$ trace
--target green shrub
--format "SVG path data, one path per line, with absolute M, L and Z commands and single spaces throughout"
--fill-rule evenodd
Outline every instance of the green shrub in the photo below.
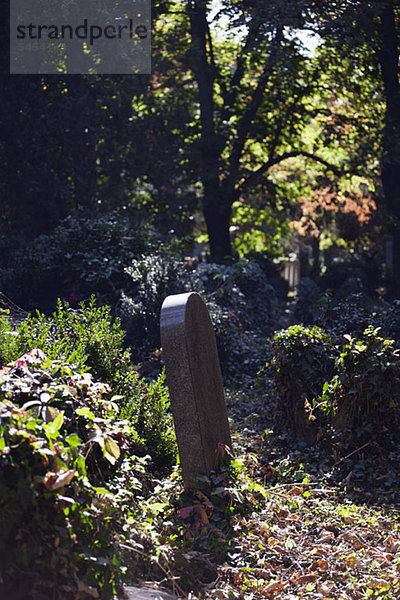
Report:
M 129 295 L 123 293 L 122 298 L 120 312 L 124 328 L 127 332 L 129 341 L 147 348 L 158 348 L 160 344 L 159 339 L 159 323 L 161 306 L 166 296 L 191 290 L 184 262 L 179 260 L 174 256 L 166 252 L 161 252 L 156 254 L 143 255 L 133 261 L 125 270 L 130 279 Z
M 86 306 L 83 302 L 78 310 L 72 310 L 69 306 L 58 301 L 57 309 L 51 317 L 47 317 L 40 313 L 35 316 L 31 315 L 13 331 L 5 315 L 0 316 L 0 357 L 2 365 L 15 360 L 21 355 L 35 348 L 43 350 L 49 359 L 58 362 L 63 369 L 72 368 L 78 371 L 90 371 L 94 378 L 110 385 L 115 395 L 119 396 L 118 403 L 122 412 L 131 418 L 133 426 L 137 427 L 140 418 L 140 435 L 144 440 L 147 451 L 158 465 L 169 468 L 176 462 L 176 447 L 172 417 L 169 411 L 169 403 L 163 375 L 151 386 L 141 379 L 131 364 L 130 351 L 124 348 L 125 335 L 121 328 L 119 320 L 113 320 L 109 306 L 97 307 L 93 296 Z M 154 427 L 153 412 L 157 413 L 157 427 Z M 140 416 L 140 407 L 143 407 L 143 417 Z
M 95 589 L 104 598 L 110 597 L 121 577 L 117 551 L 113 546 L 113 533 L 109 514 L 111 497 L 106 486 L 121 456 L 120 440 L 122 435 L 134 442 L 136 433 L 117 420 L 117 405 L 109 398 L 110 390 L 107 385 L 94 382 L 89 374 L 61 368 L 59 363 L 53 363 L 36 351 L 20 358 L 11 369 L 3 368 L 0 378 L 0 499 L 0 596 L 16 599 L 56 597 L 62 599 L 74 598 L 80 589 L 82 598 L 90 598 Z
M 335 437 L 348 445 L 353 442 L 360 444 L 377 440 L 385 447 L 389 447 L 393 442 L 397 443 L 400 437 L 400 351 L 393 340 L 385 339 L 379 335 L 379 329 L 368 327 L 358 339 L 346 334 L 347 340 L 335 362 L 335 375 L 330 381 L 325 383 L 319 405 L 330 417 L 332 430 Z
M 363 334 L 352 337 L 349 333 L 343 336 L 341 345 L 334 344 L 332 337 L 318 327 L 308 329 L 301 326 L 293 326 L 275 334 L 271 344 L 271 359 L 267 367 L 277 392 L 276 415 L 279 426 L 295 433 L 300 440 L 310 443 L 316 440 L 317 433 L 321 434 L 323 427 L 332 443 L 337 445 L 336 449 L 348 449 L 354 445 L 372 444 L 376 442 L 388 450 L 398 443 L 400 435 L 400 351 L 393 340 L 382 337 L 379 328 L 368 327 Z
M 59 299 L 57 309 L 50 318 L 38 312 L 34 315 L 28 315 L 27 319 L 19 324 L 16 331 L 12 332 L 6 314 L 0 321 L 0 357 L 4 363 L 14 360 L 21 354 L 35 348 L 41 348 L 51 360 L 58 360 L 87 370 L 89 368 L 95 377 L 111 383 L 119 370 L 127 370 L 130 365 L 129 351 L 124 350 L 124 333 L 121 328 L 118 320 L 113 321 L 110 308 L 106 306 L 96 308 L 94 296 L 86 305 L 81 302 L 80 309 L 74 310 L 69 307 L 68 303 L 63 304 Z
M 56 597 L 62 599 L 112 596 L 122 576 L 114 539 L 120 532 L 122 515 L 134 515 L 143 493 L 143 460 L 160 470 L 170 469 L 176 462 L 177 450 L 164 373 L 151 384 L 141 379 L 130 363 L 129 352 L 123 349 L 124 335 L 118 322 L 113 322 L 108 307 L 97 308 L 92 300 L 86 307 L 82 304 L 78 311 L 59 303 L 55 314 L 48 318 L 39 313 L 13 330 L 4 312 L 0 317 L 0 523 L 2 533 L 0 544 L 0 596 L 19 599 Z M 100 374 L 105 378 L 99 383 Z
M 152 247 L 154 240 L 148 228 L 139 226 L 127 216 L 115 211 L 104 215 L 70 217 L 51 233 L 39 236 L 29 244 L 16 250 L 9 258 L 7 268 L 0 269 L 0 288 L 17 303 L 27 309 L 39 308 L 47 312 L 53 310 L 58 296 L 73 303 L 89 297 L 93 292 L 101 296 L 105 302 L 114 303 L 119 299 L 119 291 L 127 282 L 123 269 L 136 256 Z
M 343 335 L 347 334 L 354 335 L 361 335 L 367 327 L 377 322 L 379 316 L 367 309 L 365 298 L 360 294 L 353 294 L 349 296 L 344 300 L 339 301 L 335 301 L 330 294 L 325 294 L 320 297 L 317 324 L 327 331 L 341 343 Z
M 328 334 L 318 327 L 307 328 L 297 325 L 276 333 L 272 340 L 271 349 L 271 359 L 268 365 L 270 374 L 275 384 L 277 392 L 276 415 L 278 423 L 294 431 L 298 438 L 307 442 L 315 441 L 318 422 L 310 420 L 310 411 L 313 400 L 321 394 L 323 383 L 330 379 L 333 373 L 335 354 L 335 349 L 332 338 Z
M 165 381 L 165 371 L 151 383 L 139 378 L 137 374 L 130 379 L 122 381 L 118 388 L 119 392 L 124 392 L 129 398 L 129 402 L 124 403 L 121 412 L 122 417 L 135 424 L 135 429 L 143 441 L 144 451 L 151 456 L 156 467 L 164 472 L 175 464 L 177 459 L 177 450 L 174 426 L 170 406 L 169 396 Z
M 120 311 L 122 324 L 128 335 L 128 340 L 149 349 L 160 346 L 159 329 L 160 310 L 163 301 L 167 295 L 193 291 L 198 292 L 206 302 L 214 328 L 221 365 L 223 372 L 236 375 L 238 371 L 238 363 L 245 360 L 248 371 L 257 372 L 260 367 L 260 356 L 265 352 L 264 338 L 261 344 L 259 338 L 271 332 L 273 319 L 276 314 L 277 306 L 276 294 L 257 264 L 242 260 L 233 265 L 201 264 L 193 269 L 170 253 L 164 251 L 153 255 L 145 255 L 133 261 L 126 271 L 131 279 L 129 293 L 123 294 Z

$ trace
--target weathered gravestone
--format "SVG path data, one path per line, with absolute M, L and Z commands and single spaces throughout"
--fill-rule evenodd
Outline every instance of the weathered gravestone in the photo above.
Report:
M 217 466 L 219 455 L 224 446 L 232 447 L 221 374 L 214 331 L 206 305 L 199 294 L 192 292 L 167 297 L 162 305 L 161 314 L 161 341 L 172 410 L 185 488 L 198 487 L 197 477 L 207 475 Z

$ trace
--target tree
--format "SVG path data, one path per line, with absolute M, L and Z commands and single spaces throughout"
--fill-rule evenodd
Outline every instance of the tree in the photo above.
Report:
M 52 76 L 27 75 L 23 76 L 4 76 L 0 121 L 3 133 L 0 143 L 1 166 L 0 197 L 3 208 L 1 217 L 5 233 L 13 232 L 23 239 L 29 239 L 56 227 L 62 219 L 81 210 L 93 212 L 100 209 L 121 206 L 126 198 L 129 185 L 127 173 L 135 178 L 135 172 L 127 162 L 127 154 L 132 146 L 130 124 L 132 113 L 132 97 L 141 93 L 143 81 L 136 77 Z
M 203 189 L 202 205 L 209 239 L 212 260 L 221 261 L 232 254 L 229 230 L 233 205 L 242 195 L 247 195 L 267 183 L 269 169 L 287 159 L 296 156 L 303 156 L 316 161 L 335 172 L 340 170 L 316 154 L 302 139 L 304 128 L 314 111 L 309 100 L 317 90 L 320 71 L 318 63 L 306 54 L 295 34 L 308 23 L 311 3 L 275 0 L 266 3 L 260 0 L 224 1 L 219 16 L 229 20 L 232 29 L 242 27 L 232 38 L 227 33 L 222 41 L 211 29 L 209 3 L 205 0 L 193 0 L 185 3 L 189 21 L 191 44 L 189 63 L 197 85 L 199 116 L 196 144 L 200 178 Z
M 385 211 L 388 218 L 387 231 L 391 233 L 393 244 L 393 263 L 389 267 L 390 280 L 389 285 L 391 295 L 400 297 L 400 99 L 399 66 L 400 6 L 398 0 L 378 0 L 374 2 L 340 0 L 335 2 L 328 2 L 323 0 L 316 3 L 317 13 L 322 19 L 317 29 L 328 43 L 333 43 L 334 51 L 340 59 L 352 62 L 355 69 L 357 64 L 369 62 L 378 67 L 380 72 L 375 74 L 385 106 L 383 123 L 381 129 L 377 134 L 380 141 L 380 172 L 384 198 L 384 205 L 380 207 L 381 211 Z

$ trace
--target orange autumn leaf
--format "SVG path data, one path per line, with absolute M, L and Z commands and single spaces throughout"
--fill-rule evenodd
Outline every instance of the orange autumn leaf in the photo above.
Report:
M 196 504 L 195 509 L 197 513 L 200 517 L 201 522 L 205 525 L 209 523 L 209 520 L 204 505 L 197 505 Z
M 314 583 L 317 579 L 317 575 L 313 574 L 307 574 L 299 576 L 297 579 L 292 580 L 293 583 L 303 585 L 310 583 Z

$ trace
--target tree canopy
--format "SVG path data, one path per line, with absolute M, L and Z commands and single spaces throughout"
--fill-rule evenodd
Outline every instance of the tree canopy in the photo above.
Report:
M 0 119 L 5 133 L 0 144 L 2 172 L 0 191 L 3 206 L 2 219 L 5 230 L 25 239 L 53 229 L 63 218 L 83 210 L 99 212 L 110 208 L 143 210 L 166 232 L 173 229 L 178 235 L 206 233 L 212 260 L 222 262 L 237 252 L 269 248 L 291 232 L 287 224 L 307 221 L 307 201 L 317 202 L 321 212 L 328 213 L 318 199 L 326 192 L 340 214 L 354 213 L 362 223 L 370 220 L 372 214 L 389 215 L 390 232 L 396 237 L 399 206 L 399 123 L 398 48 L 399 7 L 397 1 L 359 2 L 229 0 L 153 1 L 153 71 L 151 75 L 113 76 L 9 76 L 5 81 Z

